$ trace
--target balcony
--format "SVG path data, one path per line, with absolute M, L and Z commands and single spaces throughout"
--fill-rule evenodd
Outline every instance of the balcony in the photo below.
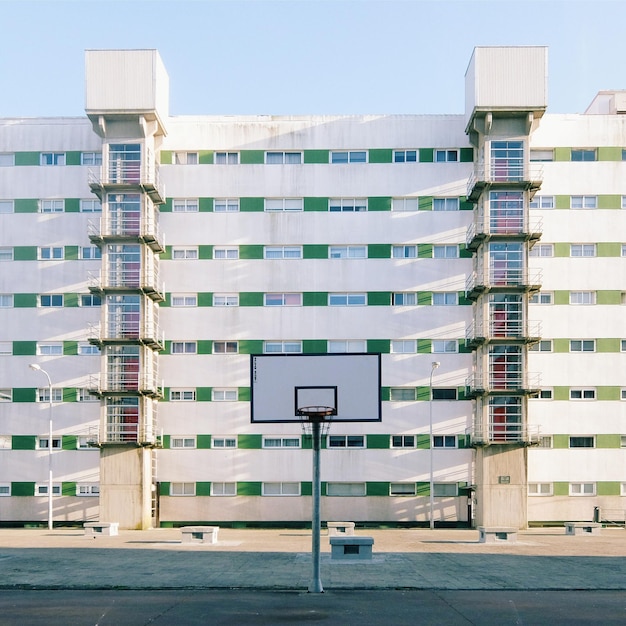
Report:
M 504 266 L 501 268 L 493 268 L 479 272 L 472 272 L 468 277 L 466 281 L 465 294 L 468 299 L 475 300 L 481 295 L 490 292 L 498 292 L 509 291 L 529 293 L 539 291 L 541 287 L 542 275 L 541 270 L 534 270 L 530 271 L 526 268 L 513 268 Z
M 487 375 L 475 374 L 466 379 L 465 383 L 467 390 L 467 396 L 472 397 L 491 395 L 537 395 L 540 391 L 541 372 L 521 372 L 514 368 L 507 372 L 507 366 L 505 365 L 498 365 L 498 370 L 489 372 Z
M 125 242 L 131 241 L 145 244 L 156 253 L 165 253 L 165 242 L 157 221 L 152 217 L 141 217 L 141 212 L 126 212 L 119 215 L 115 215 L 100 218 L 97 222 L 92 220 L 88 221 L 88 235 L 91 242 L 97 245 L 101 245 L 108 242 Z
M 144 345 L 154 350 L 163 350 L 165 346 L 164 334 L 159 329 L 157 323 L 141 322 L 138 320 L 126 320 L 122 322 L 110 322 L 103 327 L 101 324 L 90 324 L 88 327 L 88 342 L 93 345 L 97 345 L 101 347 L 107 344 L 131 344 Z
M 498 319 L 494 319 L 488 322 L 482 322 L 474 321 L 466 327 L 465 340 L 466 347 L 473 349 L 485 343 L 501 343 L 522 342 L 528 344 L 536 343 L 540 340 L 542 325 L 540 321 L 527 321 Z
M 107 292 L 123 293 L 125 292 L 136 293 L 138 290 L 155 302 L 161 302 L 165 300 L 165 293 L 164 286 L 158 284 L 158 272 L 155 268 L 149 269 L 131 266 L 140 264 L 126 264 L 106 271 L 96 272 L 88 272 L 87 281 L 89 292 L 101 295 Z
M 539 444 L 540 438 L 540 427 L 537 425 L 531 425 L 512 423 L 502 423 L 490 422 L 485 426 L 480 425 L 466 431 L 470 438 L 470 445 L 475 447 L 496 444 L 521 444 L 526 446 Z
M 89 387 L 90 393 L 99 397 L 110 395 L 120 396 L 129 395 L 133 396 L 139 394 L 157 398 L 163 397 L 163 383 L 159 384 L 156 375 L 135 370 L 136 371 L 112 372 L 103 372 L 97 375 L 93 375 L 89 377 Z
M 477 166 L 469 179 L 466 192 L 467 200 L 471 202 L 476 202 L 482 193 L 492 188 L 498 188 L 511 187 L 530 191 L 530 198 L 540 188 L 543 181 L 543 166 L 536 163 L 525 165 L 517 165 L 504 163 L 487 166 Z
M 469 226 L 466 235 L 466 245 L 469 250 L 476 251 L 481 244 L 490 240 L 509 239 L 528 241 L 532 244 L 540 239 L 543 231 L 543 220 L 539 217 L 530 220 L 527 216 L 518 214 L 507 217 L 494 217 L 488 218 L 483 216 Z

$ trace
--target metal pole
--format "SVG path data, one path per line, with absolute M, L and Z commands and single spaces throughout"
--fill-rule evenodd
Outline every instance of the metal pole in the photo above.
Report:
M 309 592 L 314 593 L 323 593 L 323 589 L 320 574 L 320 500 L 321 493 L 320 470 L 321 426 L 320 421 L 312 421 L 313 466 L 312 489 L 313 506 L 312 519 L 312 560 L 313 564 L 312 579 L 309 588 Z
M 430 455 L 429 456 L 430 461 L 429 478 L 429 521 L 430 529 L 434 530 L 434 496 L 433 465 L 433 426 L 432 403 L 432 398 L 433 376 L 434 370 L 438 368 L 440 364 L 439 362 L 432 362 L 431 369 L 429 387 L 429 435 L 430 439 L 429 448 Z

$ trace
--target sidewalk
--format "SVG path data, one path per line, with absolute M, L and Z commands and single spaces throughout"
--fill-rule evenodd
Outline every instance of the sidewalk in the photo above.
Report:
M 306 590 L 311 578 L 311 531 L 295 529 L 259 530 L 221 528 L 218 544 L 182 544 L 180 529 L 158 529 L 143 531 L 120 531 L 119 536 L 87 538 L 82 530 L 66 529 L 44 530 L 22 529 L 0 529 L 0 589 L 261 589 Z M 566 536 L 563 528 L 520 531 L 517 543 L 478 544 L 478 531 L 464 529 L 444 530 L 412 529 L 392 530 L 358 529 L 357 534 L 375 538 L 372 561 L 331 561 L 328 537 L 322 534 L 321 579 L 325 590 L 402 589 L 447 590 L 626 590 L 626 529 L 603 529 L 600 536 Z

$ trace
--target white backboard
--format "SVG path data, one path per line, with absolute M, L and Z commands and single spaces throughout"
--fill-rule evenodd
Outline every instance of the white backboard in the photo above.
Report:
M 251 355 L 251 423 L 283 422 L 297 422 L 301 419 L 296 412 L 304 406 L 330 406 L 338 412 L 332 417 L 332 421 L 381 421 L 381 354 L 361 353 L 334 353 L 330 354 L 273 354 Z

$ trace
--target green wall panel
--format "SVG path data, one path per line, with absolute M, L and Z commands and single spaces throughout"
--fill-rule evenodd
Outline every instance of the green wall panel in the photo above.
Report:
M 380 390 L 381 396 L 381 400 L 384 401 L 389 401 L 390 399 L 390 387 L 386 386 L 382 386 Z
M 621 257 L 621 250 L 622 244 L 618 242 L 598 242 L 597 245 L 597 253 L 598 257 Z
M 621 448 L 621 434 L 597 434 L 596 437 L 596 448 Z
M 197 292 L 197 303 L 198 307 L 211 307 L 213 303 L 213 293 L 209 292 Z
M 329 246 L 320 244 L 305 244 L 303 247 L 303 259 L 327 259 L 329 254 Z
M 369 244 L 367 247 L 367 252 L 368 258 L 387 259 L 391 258 L 391 244 Z
M 569 496 L 569 482 L 558 481 L 553 483 L 553 496 Z
M 303 295 L 303 306 L 327 306 L 328 302 L 328 292 L 305 292 Z
M 214 151 L 210 150 L 202 150 L 198 152 L 198 160 L 199 164 L 214 164 Z
M 416 485 L 416 495 L 419 496 L 429 496 L 430 494 L 430 484 L 427 482 L 417 482 Z
M 35 482 L 11 482 L 11 495 L 18 497 L 26 497 L 35 495 Z
M 423 211 L 432 211 L 433 196 L 418 196 L 418 210 Z
M 160 157 L 160 163 L 163 164 L 172 164 L 172 151 L 168 150 L 161 150 L 159 155 Z
M 262 496 L 262 482 L 237 482 L 237 496 Z
M 392 149 L 369 149 L 369 163 L 392 163 Z
M 66 165 L 70 166 L 74 166 L 81 165 L 81 159 L 82 151 L 66 151 Z
M 304 164 L 328 164 L 329 160 L 329 150 L 304 150 Z
M 36 437 L 31 435 L 12 435 L 12 450 L 36 450 Z
M 554 257 L 570 257 L 570 244 L 565 242 L 557 242 L 553 244 L 554 250 Z
M 605 146 L 601 146 L 597 148 L 598 160 L 601 161 L 622 161 L 622 147 Z
M 211 449 L 211 435 L 205 434 L 198 434 L 196 438 L 196 445 L 198 449 Z
M 392 200 L 391 197 L 368 197 L 368 211 L 373 212 L 387 211 L 391 211 L 391 204 Z
M 31 166 L 40 165 L 40 152 L 33 152 L 23 151 L 21 152 L 16 152 L 14 156 L 14 160 L 15 166 Z
M 212 387 L 196 387 L 196 401 L 201 402 L 210 402 L 212 399 Z
M 199 197 L 198 208 L 199 212 L 203 213 L 206 212 L 213 212 L 214 206 L 214 199 L 211 197 Z
M 553 300 L 555 305 L 569 305 L 569 291 L 559 290 L 555 290 L 553 293 Z
M 203 482 L 196 482 L 195 488 L 196 490 L 196 496 L 211 496 L 211 483 L 202 481 Z
M 597 496 L 621 496 L 621 487 L 620 482 L 614 481 L 601 481 L 596 484 Z
M 565 386 L 557 386 L 553 388 L 553 399 L 556 401 L 569 401 L 569 387 Z
M 79 246 L 65 246 L 64 250 L 64 254 L 65 260 L 79 260 Z
M 254 197 L 241 197 L 240 200 L 240 212 L 264 212 L 264 198 Z
M 167 198 L 164 204 L 160 205 L 159 210 L 162 213 L 171 213 L 172 211 L 172 198 Z
M 329 208 L 329 198 L 325 197 L 304 197 L 304 212 L 328 212 Z
M 301 482 L 300 485 L 300 490 L 301 496 L 312 496 L 312 482 L 308 481 L 306 482 Z
M 472 147 L 465 147 L 460 149 L 460 162 L 473 162 L 474 158 L 474 151 Z
M 570 196 L 560 195 L 555 195 L 555 209 L 570 209 Z
M 238 434 L 238 448 L 243 449 L 262 449 L 262 434 Z
M 61 487 L 61 495 L 66 496 L 76 496 L 76 482 L 62 482 Z
M 14 258 L 15 261 L 32 261 L 37 260 L 38 256 L 38 250 L 36 246 L 16 246 L 13 248 Z
M 205 355 L 208 354 L 212 354 L 213 344 L 212 340 L 197 340 L 197 353 Z
M 13 341 L 13 355 L 18 356 L 31 356 L 36 355 L 37 349 L 37 342 L 33 341 Z
M 65 213 L 80 213 L 80 199 L 76 198 L 67 198 L 65 201 Z
M 556 353 L 565 353 L 569 352 L 569 339 L 560 338 L 553 339 L 552 351 Z
M 70 388 L 62 388 L 62 402 L 77 402 L 77 389 L 74 387 Z
M 433 244 L 418 244 L 418 258 L 433 258 Z
M 596 291 L 596 303 L 599 305 L 621 305 L 622 292 L 618 291 L 602 290 Z
M 165 435 L 164 433 L 162 440 L 162 444 L 164 449 L 170 449 L 170 443 L 171 439 L 170 435 Z M 168 488 L 168 492 L 169 494 L 169 490 Z
M 596 394 L 597 400 L 602 401 L 619 401 L 621 398 L 621 388 L 614 386 L 600 386 L 596 388 Z
M 239 255 L 241 259 L 248 259 L 246 260 L 254 259 L 258 260 L 264 258 L 264 245 L 241 245 L 239 248 Z
M 388 449 L 390 446 L 390 436 L 385 434 L 368 434 L 367 437 L 367 442 L 366 447 L 369 449 Z
M 554 161 L 571 161 L 571 148 L 567 147 L 554 147 Z
M 416 389 L 416 399 L 419 401 L 429 401 L 431 395 L 429 386 L 418 386 Z
M 307 340 L 303 340 L 303 352 L 310 354 L 323 354 L 327 353 L 327 341 L 320 339 L 311 339 Z
M 65 293 L 64 296 L 64 306 L 67 307 L 74 308 L 79 307 L 79 294 L 75 293 Z
M 464 197 L 460 197 L 459 210 L 463 211 L 470 210 L 474 210 L 475 205 L 471 202 L 467 201 L 468 200 Z
M 430 434 L 416 434 L 416 449 L 430 449 Z
M 213 260 L 213 245 L 198 245 L 198 258 L 201 260 Z
M 418 305 L 424 306 L 428 306 L 432 305 L 432 292 L 426 291 L 421 291 L 423 292 L 418 292 L 418 296 L 417 301 Z
M 621 209 L 621 196 L 619 195 L 602 194 L 597 196 L 598 209 Z
M 251 392 L 250 387 L 238 387 L 238 400 L 244 402 L 249 402 L 251 399 Z
M 390 490 L 390 482 L 378 482 L 368 481 L 366 484 L 366 496 L 389 496 Z
M 265 157 L 265 151 L 261 150 L 242 150 L 240 153 L 240 161 L 242 165 L 253 164 L 263 164 Z
M 14 213 L 37 213 L 39 209 L 39 204 L 37 199 L 14 199 Z
M 459 249 L 459 258 L 472 258 L 473 254 L 472 251 L 467 248 L 464 244 L 460 244 Z
M 239 298 L 239 302 L 240 306 L 263 306 L 264 302 L 264 296 L 263 292 L 241 292 Z
M 391 292 L 367 292 L 367 306 L 389 306 L 391 303 Z
M 419 148 L 419 162 L 427 162 L 432 163 L 434 160 L 434 148 Z
M 37 388 L 13 388 L 13 402 L 36 402 L 37 396 Z
M 619 352 L 621 351 L 621 340 L 617 338 L 598 338 L 596 341 L 596 351 L 604 353 Z
M 559 434 L 554 434 L 553 437 L 553 448 L 558 449 L 565 449 L 569 448 L 569 435 Z
M 14 296 L 14 308 L 36 308 L 38 303 L 38 298 L 37 294 L 16 293 Z
M 367 342 L 367 351 L 371 353 L 390 353 L 390 340 L 386 339 L 368 339 Z
M 417 354 L 427 354 L 432 353 L 432 341 L 428 339 L 417 339 Z
M 240 354 L 259 354 L 263 353 L 263 340 L 239 340 L 239 350 Z

